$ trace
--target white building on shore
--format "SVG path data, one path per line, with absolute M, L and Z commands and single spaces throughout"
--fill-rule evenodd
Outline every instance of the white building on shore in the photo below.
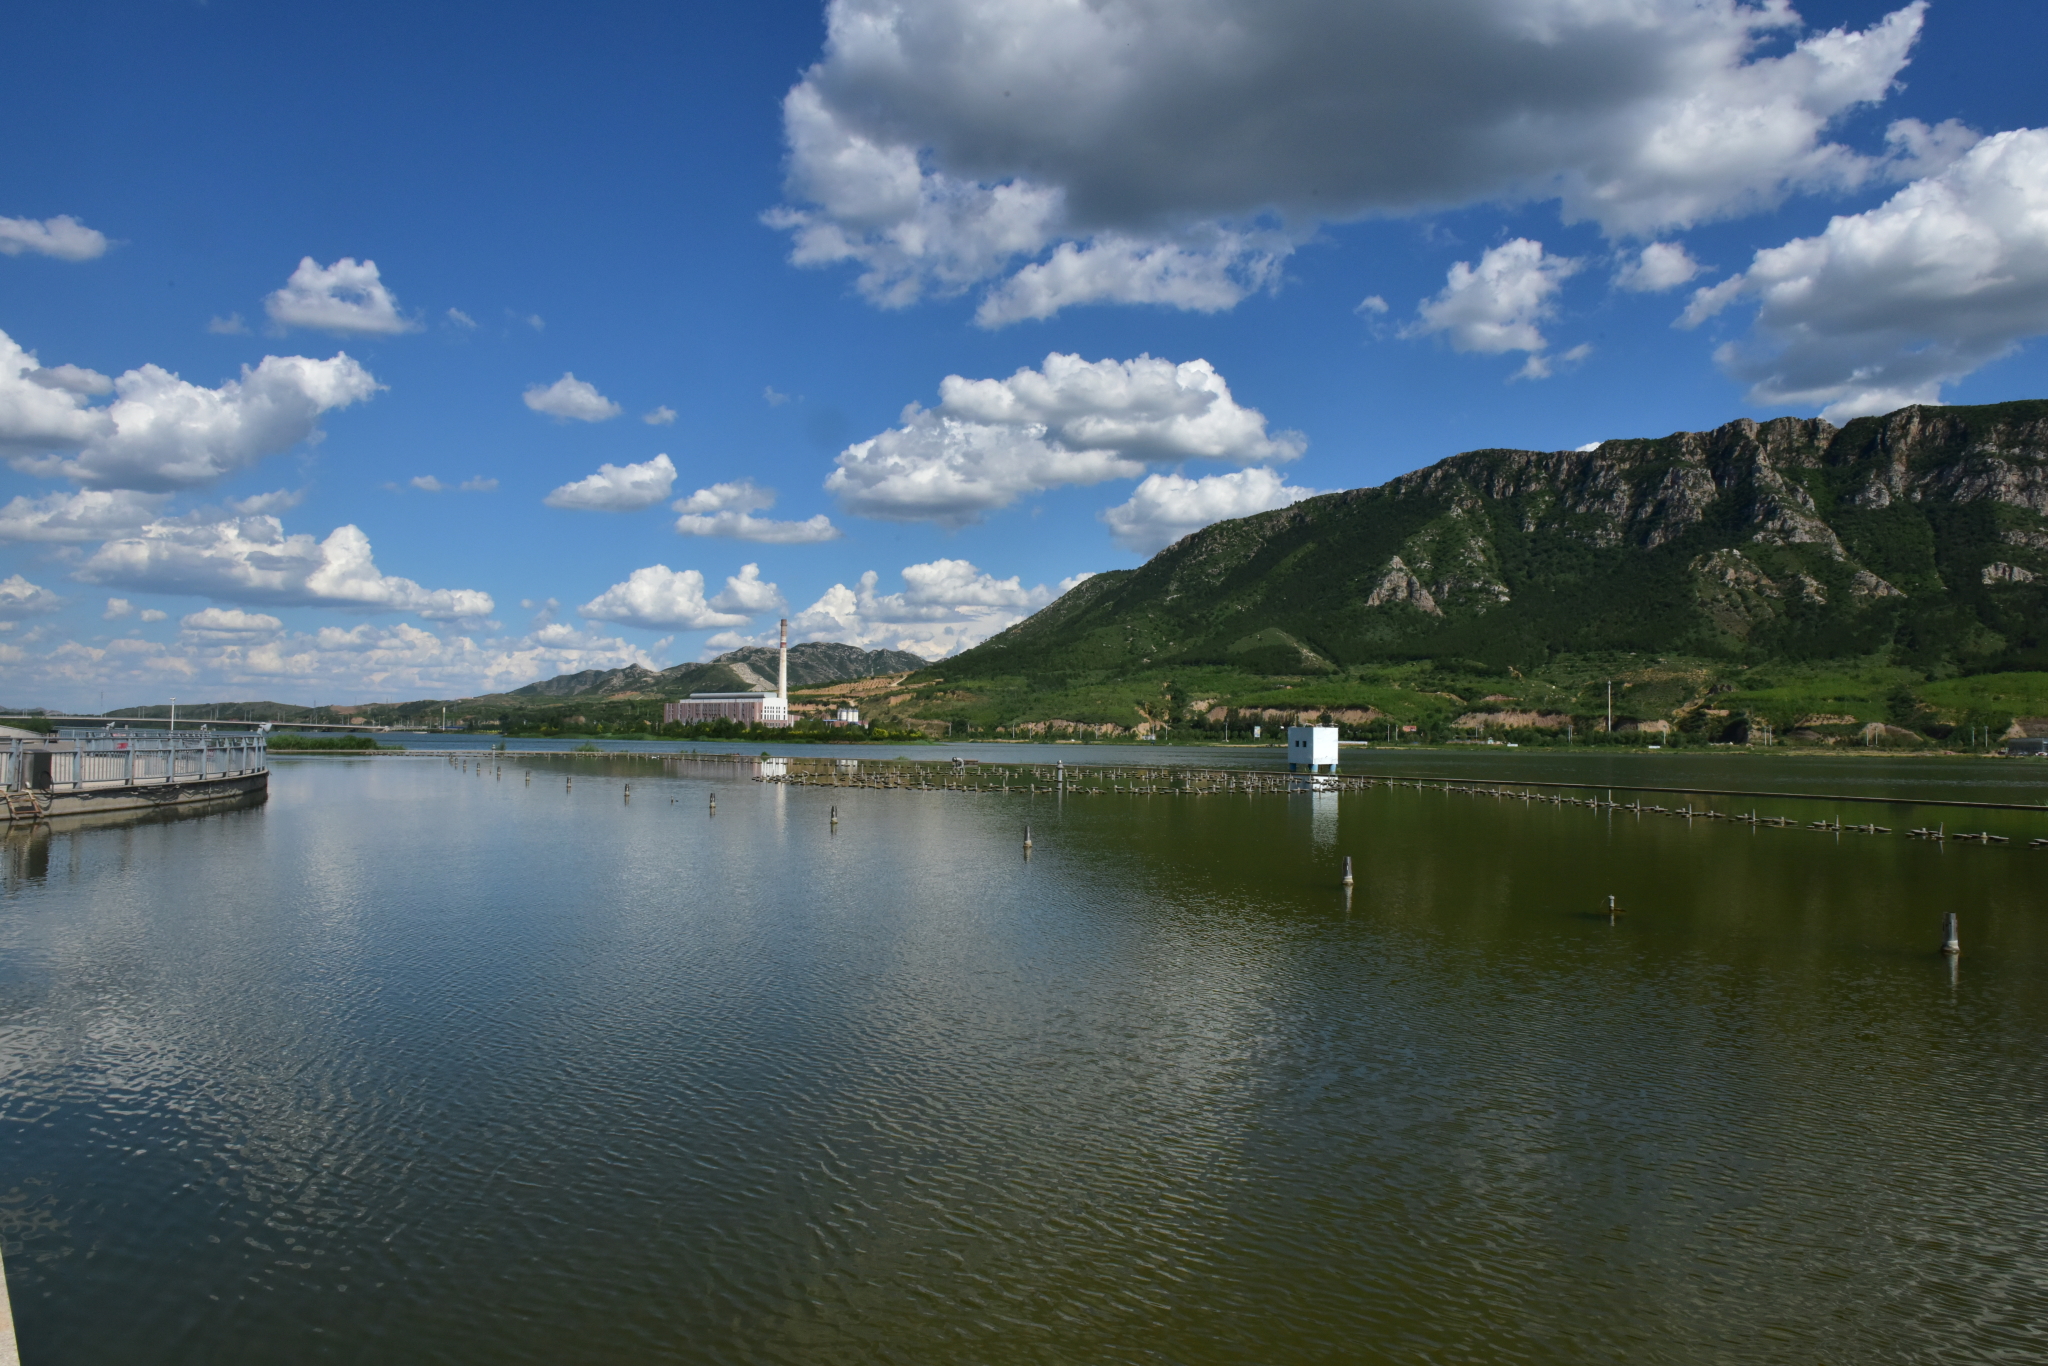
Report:
M 663 709 L 663 723 L 686 723 L 726 719 L 749 725 L 760 725 L 772 728 L 788 728 L 792 723 L 788 705 L 788 657 L 787 622 L 785 618 L 781 624 L 777 692 L 698 692 L 681 701 L 666 703 Z

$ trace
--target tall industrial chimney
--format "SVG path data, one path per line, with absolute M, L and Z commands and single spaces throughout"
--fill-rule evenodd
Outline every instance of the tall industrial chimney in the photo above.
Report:
M 787 620 L 783 618 L 780 622 L 780 636 L 778 682 L 778 694 L 786 709 L 787 701 L 788 657 Z

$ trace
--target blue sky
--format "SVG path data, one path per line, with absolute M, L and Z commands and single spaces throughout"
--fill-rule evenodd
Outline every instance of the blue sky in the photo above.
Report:
M 319 10 L 217 3 L 45 6 L 14 17 L 5 74 L 17 117 L 0 193 L 0 704 L 95 708 L 181 698 L 336 702 L 477 694 L 580 668 L 682 662 L 773 631 L 944 655 L 1036 609 L 1081 574 L 1126 566 L 1204 522 L 1384 479 L 1470 447 L 1557 448 L 1790 413 L 1839 419 L 1919 401 L 1980 402 L 2048 395 L 2037 334 L 2048 330 L 2048 141 L 2032 57 L 2048 47 L 2039 7 L 1999 4 L 1737 6 L 1696 0 L 1157 0 L 1103 4 L 882 0 L 685 7 L 362 6 Z

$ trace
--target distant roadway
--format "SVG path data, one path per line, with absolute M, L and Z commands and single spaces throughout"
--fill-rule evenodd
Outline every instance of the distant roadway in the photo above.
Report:
M 268 723 L 272 728 L 299 731 L 388 732 L 392 727 L 367 724 L 345 724 L 290 721 L 267 722 L 192 717 L 179 719 L 180 726 L 187 729 L 236 727 L 255 729 Z M 37 720 L 66 725 L 97 727 L 126 726 L 140 729 L 169 727 L 168 718 L 147 718 L 42 714 L 37 716 L 15 715 L 0 715 L 0 723 Z

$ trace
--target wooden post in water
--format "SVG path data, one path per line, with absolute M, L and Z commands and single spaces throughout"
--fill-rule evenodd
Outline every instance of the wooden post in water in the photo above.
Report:
M 1342 885 L 1348 888 L 1354 885 L 1353 861 L 1351 856 L 1345 856 L 1343 866 Z
M 1959 940 L 1958 917 L 1951 911 L 1944 916 L 1942 952 L 1946 955 L 1959 955 L 1961 951 Z
M 1031 829 L 1027 822 L 1024 831 L 1023 849 L 1029 850 L 1034 847 L 1032 838 Z

